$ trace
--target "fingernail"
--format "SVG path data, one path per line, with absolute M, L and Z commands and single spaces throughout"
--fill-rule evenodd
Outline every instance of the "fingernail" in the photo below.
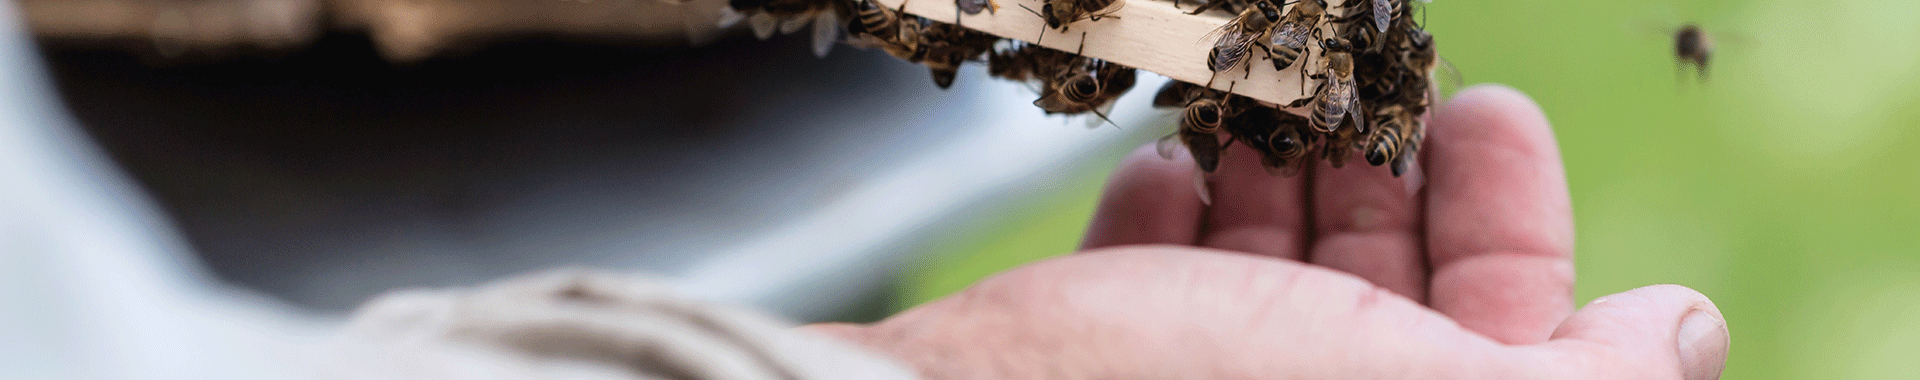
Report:
M 1684 318 L 1678 332 L 1678 348 L 1685 378 L 1689 380 L 1712 380 L 1719 379 L 1724 367 L 1729 345 L 1729 335 L 1723 320 L 1703 310 L 1695 310 Z

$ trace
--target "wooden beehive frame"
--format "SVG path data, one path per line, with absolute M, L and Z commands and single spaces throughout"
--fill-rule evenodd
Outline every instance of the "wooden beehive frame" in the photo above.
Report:
M 1276 71 L 1262 52 L 1250 52 L 1249 57 L 1239 68 L 1216 75 L 1205 64 L 1214 41 L 1206 35 L 1228 22 L 1230 18 L 1217 12 L 1195 15 L 1184 14 L 1199 4 L 1190 0 L 1177 9 L 1171 1 L 1148 0 L 1130 0 L 1111 16 L 1098 21 L 1082 20 L 1069 24 L 1065 32 L 1047 28 L 1042 18 L 1022 7 L 1040 10 L 1045 0 L 995 0 L 1000 7 L 997 12 L 957 17 L 958 11 L 953 0 L 874 0 L 887 7 L 896 8 L 905 2 L 905 12 L 940 22 L 957 23 L 964 27 L 1006 38 L 1024 41 L 1063 51 L 1074 52 L 1163 75 L 1175 80 L 1203 84 L 1269 103 L 1282 105 L 1309 95 L 1314 90 L 1315 80 L 1310 79 L 1302 86 L 1300 69 L 1312 65 L 1307 55 L 1284 71 Z M 1328 12 L 1337 15 L 1345 11 L 1337 0 Z M 1318 59 L 1318 47 L 1313 47 L 1313 59 Z

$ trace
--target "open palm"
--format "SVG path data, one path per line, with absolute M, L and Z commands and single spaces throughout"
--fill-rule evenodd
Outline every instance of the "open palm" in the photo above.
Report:
M 815 325 L 810 328 L 888 353 L 935 379 L 1290 378 L 1406 378 L 1717 379 L 1724 364 L 1728 341 L 1723 317 L 1707 298 L 1680 285 L 1651 286 L 1601 298 L 1576 312 L 1573 303 L 1572 212 L 1556 144 L 1544 116 L 1525 95 L 1499 86 L 1471 88 L 1437 110 L 1424 150 L 1425 187 L 1411 187 L 1382 168 L 1359 164 L 1336 169 L 1322 165 L 1292 179 L 1267 175 L 1253 152 L 1237 146 L 1228 152 L 1210 186 L 1213 204 L 1203 206 L 1193 184 L 1192 162 L 1162 159 L 1147 146 L 1135 151 L 1112 177 L 1080 253 L 1024 266 L 988 278 L 959 293 L 869 325 Z

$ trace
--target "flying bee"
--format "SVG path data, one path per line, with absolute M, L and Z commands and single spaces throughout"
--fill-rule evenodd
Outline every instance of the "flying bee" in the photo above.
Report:
M 1356 91 L 1353 59 L 1345 42 L 1336 38 L 1328 38 L 1321 41 L 1323 73 L 1311 75 L 1311 78 L 1322 80 L 1313 96 L 1297 100 L 1289 106 L 1296 107 L 1312 103 L 1312 125 L 1315 130 L 1323 133 L 1335 131 L 1343 120 L 1350 120 L 1356 133 L 1366 133 L 1366 126 Z
M 1274 5 L 1266 0 L 1255 0 L 1252 7 L 1244 10 L 1232 20 L 1205 35 L 1202 39 L 1215 39 L 1215 43 L 1209 53 L 1207 64 L 1209 69 L 1216 73 L 1230 70 L 1246 59 L 1251 48 L 1270 32 L 1274 23 L 1280 21 L 1280 14 Z
M 1689 23 L 1678 28 L 1673 32 L 1675 57 L 1682 71 L 1688 65 L 1692 65 L 1696 71 L 1697 79 L 1704 83 L 1707 79 L 1708 63 L 1714 48 L 1714 39 L 1697 25 Z
M 1272 28 L 1267 46 L 1276 71 L 1292 66 L 1307 49 L 1309 40 L 1318 33 L 1318 27 L 1327 10 L 1327 3 L 1323 0 L 1298 0 L 1286 14 L 1284 18 Z M 1305 84 L 1305 71 L 1303 68 L 1301 84 Z

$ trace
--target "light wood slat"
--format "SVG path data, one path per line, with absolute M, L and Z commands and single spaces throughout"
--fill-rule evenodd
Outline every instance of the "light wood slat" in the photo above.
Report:
M 1283 72 L 1276 72 L 1263 52 L 1253 51 L 1240 68 L 1216 76 L 1205 65 L 1213 41 L 1205 36 L 1227 22 L 1229 18 L 1216 12 L 1200 15 L 1188 15 L 1168 1 L 1131 0 L 1111 17 L 1097 21 L 1083 20 L 1068 25 L 1066 32 L 1048 29 L 1042 18 L 1019 6 L 1023 5 L 1036 11 L 1042 8 L 1043 0 L 996 0 L 1001 7 L 997 12 L 967 15 L 956 20 L 957 8 L 952 0 L 874 0 L 895 9 L 904 1 L 907 13 L 943 22 L 956 22 L 965 27 L 1006 38 L 1038 43 L 1047 47 L 1081 54 L 1160 74 L 1176 80 L 1204 84 L 1212 80 L 1213 87 L 1222 90 L 1232 89 L 1234 93 L 1271 103 L 1284 104 L 1305 96 L 1302 89 L 1299 70 L 1311 63 L 1306 55 Z M 1308 78 L 1304 91 L 1312 92 L 1315 80 Z M 1190 10 L 1198 4 L 1183 1 L 1182 7 Z M 1250 77 L 1243 69 L 1249 64 L 1253 65 Z M 1081 47 L 1083 31 L 1086 37 L 1083 51 Z M 1332 12 L 1341 12 L 1336 1 Z M 1317 47 L 1312 59 L 1318 60 Z

